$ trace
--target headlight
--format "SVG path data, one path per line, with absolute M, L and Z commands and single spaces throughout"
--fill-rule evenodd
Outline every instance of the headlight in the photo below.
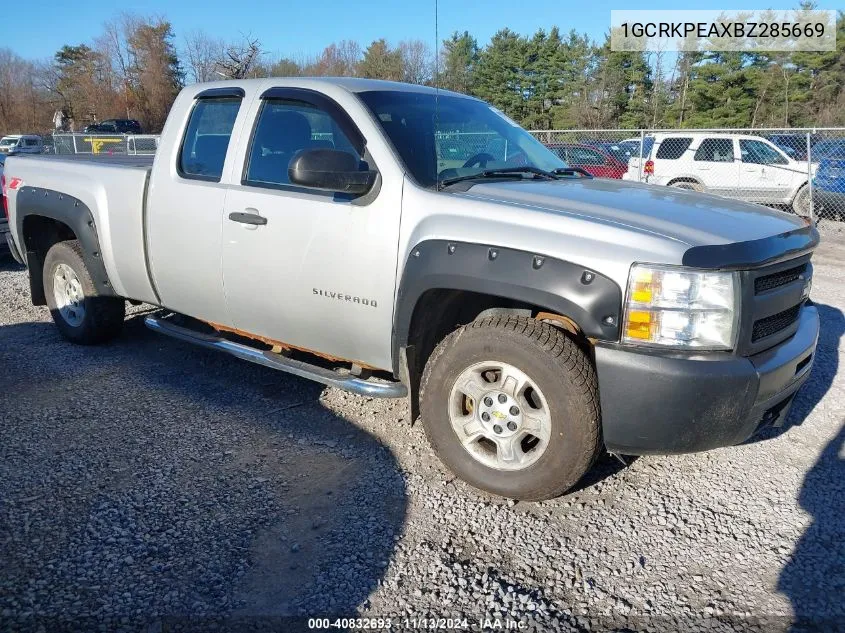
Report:
M 708 350 L 728 350 L 734 347 L 738 320 L 737 299 L 738 282 L 736 273 L 716 271 L 695 271 L 680 267 L 634 264 L 629 275 L 622 340 L 626 343 L 645 345 Z

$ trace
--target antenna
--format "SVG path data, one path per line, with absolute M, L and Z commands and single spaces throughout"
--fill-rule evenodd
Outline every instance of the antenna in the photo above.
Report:
M 440 189 L 439 175 L 437 153 L 437 147 L 439 128 L 439 86 L 440 80 L 439 61 L 439 14 L 438 10 L 439 0 L 434 0 L 435 10 L 435 45 L 434 49 L 435 59 L 435 102 L 434 125 L 434 134 L 433 145 L 435 165 L 436 191 Z

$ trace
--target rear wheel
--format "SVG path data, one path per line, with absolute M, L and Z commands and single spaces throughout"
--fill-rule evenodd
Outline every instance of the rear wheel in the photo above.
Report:
M 55 243 L 49 250 L 45 259 L 43 271 L 43 281 L 46 299 L 52 317 L 61 334 L 70 341 L 80 344 L 94 344 L 104 342 L 117 336 L 122 329 L 125 313 L 125 303 L 122 298 L 99 296 L 83 258 L 81 244 L 76 240 Z
M 689 181 L 674 181 L 669 186 L 682 189 L 690 190 L 698 192 L 704 192 L 704 187 L 697 182 Z
M 590 359 L 569 337 L 551 326 L 526 317 L 485 318 L 458 329 L 440 343 L 429 358 L 422 379 L 420 397 L 422 423 L 432 447 L 447 467 L 473 486 L 498 495 L 523 500 L 541 500 L 558 496 L 574 485 L 591 466 L 599 450 L 599 418 L 597 381 Z

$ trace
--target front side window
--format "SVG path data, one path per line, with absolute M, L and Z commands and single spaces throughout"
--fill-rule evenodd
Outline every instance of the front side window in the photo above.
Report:
M 438 183 L 445 179 L 479 174 L 485 170 L 527 166 L 549 171 L 565 168 L 566 164 L 529 133 L 496 109 L 481 101 L 472 98 L 426 92 L 402 91 L 367 91 L 358 93 L 359 98 L 372 113 L 410 174 L 417 183 L 426 188 L 436 188 Z
M 734 159 L 733 140 L 721 138 L 708 138 L 703 141 L 696 152 L 694 158 L 695 161 L 711 162 L 726 162 L 731 163 Z
M 779 164 L 786 164 L 789 162 L 780 153 L 765 143 L 756 140 L 740 139 L 740 149 L 742 158 L 742 162 L 747 163 L 768 165 Z
M 205 180 L 220 181 L 230 138 L 241 102 L 241 98 L 227 97 L 198 100 L 192 111 L 179 156 L 179 172 L 184 177 Z
M 350 153 L 358 159 L 362 159 L 332 117 L 328 113 L 314 105 L 299 101 L 282 99 L 267 99 L 262 106 L 253 135 L 244 182 L 260 186 L 290 186 L 288 170 L 292 159 L 300 151 L 318 149 L 334 149 Z
M 670 138 L 665 138 L 660 144 L 656 154 L 657 159 L 680 159 L 692 143 L 692 138 L 688 137 L 672 137 Z

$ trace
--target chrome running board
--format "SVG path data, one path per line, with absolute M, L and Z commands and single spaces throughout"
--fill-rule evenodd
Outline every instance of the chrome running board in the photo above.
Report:
M 153 331 L 206 348 L 222 351 L 238 358 L 354 393 L 359 395 L 382 398 L 399 398 L 407 396 L 407 387 L 399 382 L 365 380 L 287 357 L 268 351 L 261 350 L 214 335 L 198 332 L 189 328 L 173 324 L 162 318 L 148 315 L 145 319 L 145 325 Z

